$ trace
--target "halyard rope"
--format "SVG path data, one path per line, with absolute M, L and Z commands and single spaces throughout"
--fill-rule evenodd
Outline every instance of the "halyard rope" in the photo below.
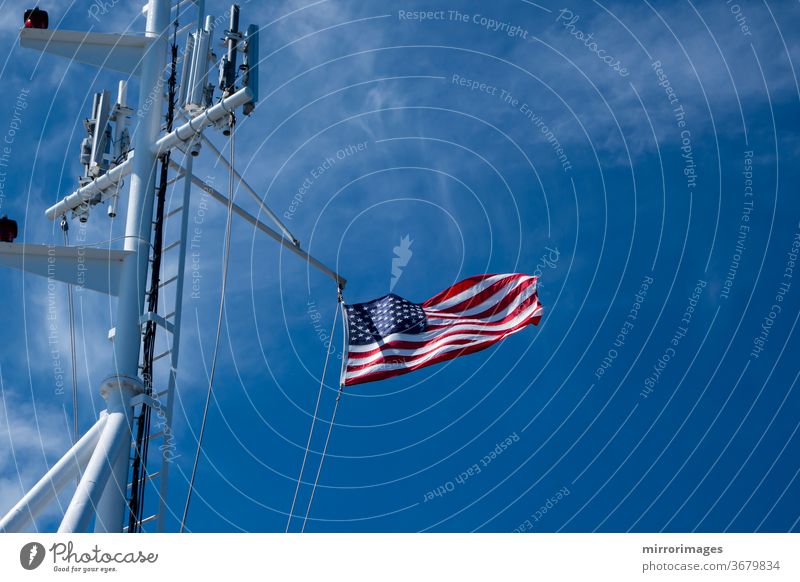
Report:
M 227 279 L 229 263 L 232 225 L 234 189 L 234 173 L 232 169 L 234 165 L 235 145 L 235 117 L 231 113 L 230 120 L 231 128 L 230 147 L 231 169 L 229 173 L 228 203 L 226 223 L 221 290 L 218 319 L 207 393 L 194 461 L 189 483 L 188 493 L 180 526 L 180 533 L 184 532 L 198 466 L 213 388 L 224 310 Z
M 306 446 L 292 502 L 290 509 L 285 531 L 288 533 L 290 527 L 306 464 L 318 416 L 319 407 L 324 389 L 324 384 L 331 352 L 330 344 L 326 351 L 326 356 L 324 364 L 318 393 Z M 338 311 L 342 305 L 342 300 L 341 289 L 339 289 L 338 296 L 338 300 L 329 338 L 331 342 L 335 334 L 338 317 Z

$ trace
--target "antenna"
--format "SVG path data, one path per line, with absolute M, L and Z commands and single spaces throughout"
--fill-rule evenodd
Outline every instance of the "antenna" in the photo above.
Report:
M 104 91 L 95 95 L 95 105 L 92 142 L 88 171 L 89 176 L 94 177 L 98 177 L 107 170 L 108 166 L 106 156 L 110 139 L 110 131 L 109 127 L 110 113 L 110 95 L 108 91 Z
M 219 71 L 219 88 L 226 94 L 232 93 L 236 79 L 237 48 L 242 37 L 239 33 L 239 5 L 233 4 L 230 11 L 230 29 L 225 32 L 224 39 L 227 49 L 227 53 L 220 62 Z
M 259 27 L 255 25 L 248 26 L 244 42 L 244 52 L 243 63 L 241 67 L 243 72 L 243 84 L 250 89 L 252 96 L 252 100 L 243 106 L 243 114 L 248 116 L 255 110 L 255 104 L 258 100 L 259 92 L 258 88 L 259 38 Z
M 119 80 L 117 101 L 110 116 L 110 120 L 114 122 L 114 133 L 111 166 L 114 167 L 122 160 L 126 158 L 130 148 L 130 136 L 127 127 L 127 123 L 134 111 L 127 104 L 127 81 Z M 118 184 L 108 200 L 107 213 L 110 218 L 115 218 L 117 214 L 117 201 L 120 184 Z
M 188 119 L 180 126 L 163 131 L 164 103 L 162 87 L 171 31 L 177 43 L 178 27 L 170 19 L 170 0 L 148 0 L 144 35 L 48 30 L 48 13 L 38 9 L 26 11 L 20 37 L 21 46 L 121 73 L 126 78 L 138 75 L 137 126 L 133 133 L 127 129 L 132 116 L 125 80 L 118 83 L 116 102 L 112 106 L 110 90 L 93 95 L 91 117 L 85 120 L 87 135 L 80 146 L 80 162 L 84 170 L 76 189 L 44 212 L 51 221 L 67 216 L 86 222 L 92 207 L 107 203 L 109 217 L 117 216 L 118 199 L 129 176 L 123 250 L 32 244 L 11 244 L 17 236 L 16 222 L 0 217 L 0 265 L 117 297 L 116 326 L 107 333 L 112 343 L 114 366 L 99 385 L 106 407 L 90 430 L 44 475 L 0 521 L 0 532 L 20 532 L 55 499 L 61 490 L 80 476 L 80 480 L 59 527 L 58 532 L 85 532 L 93 524 L 96 532 L 141 531 L 144 524 L 157 520 L 159 532 L 166 529 L 168 479 L 172 450 L 167 443 L 161 446 L 160 471 L 147 469 L 147 446 L 138 446 L 171 433 L 172 406 L 178 367 L 184 275 L 188 234 L 188 213 L 193 185 L 208 193 L 215 200 L 343 287 L 346 280 L 300 248 L 300 243 L 215 147 L 211 147 L 246 190 L 254 194 L 262 211 L 278 229 L 273 229 L 195 176 L 192 169 L 201 141 L 212 144 L 204 133 L 218 128 L 230 132 L 230 115 L 240 108 L 247 116 L 253 112 L 258 95 L 258 26 L 248 25 L 245 35 L 239 32 L 239 5 L 231 6 L 218 86 L 208 82 L 214 19 L 204 14 L 204 1 L 197 0 L 197 27 L 185 38 L 179 87 L 175 88 L 176 71 L 171 71 L 170 96 Z M 163 207 L 163 194 L 167 184 L 183 179 L 183 205 L 166 213 Z M 168 351 L 150 355 L 150 364 L 141 360 L 143 330 L 147 330 L 147 351 L 151 352 L 155 330 L 167 337 Z M 144 488 L 148 483 L 159 490 L 157 513 L 143 518 Z M 179 238 L 162 246 L 163 221 L 179 215 Z M 154 289 L 165 295 L 167 286 L 174 286 L 174 307 L 172 313 L 161 314 Z M 161 253 L 178 252 L 177 269 L 172 277 L 159 271 Z M 169 356 L 169 372 L 167 380 L 152 377 L 147 366 Z M 149 411 L 155 408 L 165 420 L 158 434 L 149 434 Z M 188 153 L 183 167 L 168 156 L 175 148 Z M 137 429 L 137 444 L 132 456 L 131 445 L 134 425 Z M 136 485 L 136 499 L 129 504 L 127 491 Z M 140 475 L 136 483 L 126 483 L 130 472 Z M 241 67 L 237 69 L 237 52 L 243 52 Z M 169 181 L 170 168 L 178 174 Z M 131 460 L 141 463 L 132 471 Z
M 212 16 L 207 16 L 204 28 L 197 30 L 194 34 L 192 57 L 190 63 L 191 71 L 188 76 L 187 95 L 184 109 L 191 114 L 206 107 L 210 103 L 208 83 L 208 71 L 211 58 L 210 45 L 210 38 L 213 33 L 214 24 Z

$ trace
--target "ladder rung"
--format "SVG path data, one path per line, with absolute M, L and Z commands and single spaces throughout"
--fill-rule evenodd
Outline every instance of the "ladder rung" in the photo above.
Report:
M 140 319 L 140 323 L 143 325 L 148 322 L 153 322 L 160 326 L 166 330 L 170 333 L 173 333 L 174 328 L 174 324 L 170 322 L 165 318 L 153 312 L 146 312 Z
M 158 514 L 154 514 L 137 523 L 141 526 L 153 520 L 158 516 Z M 122 533 L 127 533 L 129 528 L 127 527 L 129 526 L 124 526 L 122 531 L 124 532 Z
M 161 471 L 158 471 L 148 474 L 143 478 L 146 480 L 151 480 L 159 476 L 160 472 Z M 132 483 L 128 483 L 127 488 L 130 490 L 132 487 Z
M 166 218 L 169 218 L 179 213 L 183 210 L 183 206 L 179 206 L 168 213 L 166 214 Z
M 166 280 L 158 286 L 160 287 L 158 288 L 162 288 L 174 282 L 178 279 L 177 275 L 174 276 Z
M 181 241 L 179 240 L 178 240 L 171 243 L 162 249 L 162 253 L 168 252 L 169 251 L 179 246 Z
M 171 353 L 171 349 L 169 350 L 167 350 L 155 356 L 154 356 L 153 360 L 154 362 L 162 358 Z
M 157 431 L 159 432 L 153 433 L 148 437 L 148 440 L 154 440 L 163 436 L 165 432 L 161 431 Z
M 155 397 L 159 399 L 164 396 L 168 394 L 169 390 L 167 389 L 166 389 L 155 394 Z
M 171 318 L 175 315 L 175 313 L 174 311 L 164 316 L 164 319 L 167 320 Z

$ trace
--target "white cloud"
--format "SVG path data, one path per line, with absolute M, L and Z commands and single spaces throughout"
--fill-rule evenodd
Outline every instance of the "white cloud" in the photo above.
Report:
M 3 384 L 2 397 L 0 401 L 0 449 L 6 452 L 0 459 L 0 513 L 4 513 L 12 507 L 32 485 L 36 483 L 46 472 L 71 446 L 70 438 L 64 411 L 38 401 L 27 400 L 19 396 L 18 391 L 8 388 L 4 378 L 0 378 Z M 68 486 L 57 502 L 53 502 L 41 516 L 40 521 L 47 521 L 62 515 L 66 502 L 70 495 Z

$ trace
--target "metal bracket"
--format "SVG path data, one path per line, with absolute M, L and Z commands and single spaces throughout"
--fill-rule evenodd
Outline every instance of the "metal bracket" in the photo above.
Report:
M 152 312 L 147 312 L 141 316 L 140 321 L 140 325 L 144 325 L 144 324 L 149 322 L 153 322 L 160 326 L 173 335 L 175 327 L 173 323 L 168 321 L 163 317 L 156 313 Z
M 146 405 L 151 408 L 156 409 L 160 408 L 162 406 L 160 401 L 147 394 L 142 393 L 134 396 L 130 399 L 130 403 L 131 407 L 135 407 L 142 404 Z

